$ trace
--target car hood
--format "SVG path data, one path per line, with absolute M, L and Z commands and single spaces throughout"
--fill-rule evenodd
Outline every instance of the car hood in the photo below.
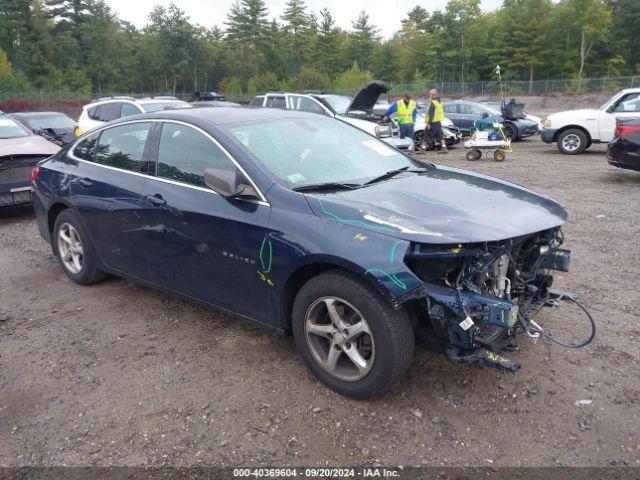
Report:
M 5 139 L 0 139 L 0 156 L 15 155 L 51 155 L 57 152 L 60 148 L 60 147 L 37 135 L 30 135 L 25 137 Z
M 352 125 L 370 134 L 375 136 L 375 131 L 377 124 L 374 122 L 357 118 L 345 116 L 338 116 L 337 119 L 344 122 Z
M 308 202 L 316 215 L 351 227 L 365 233 L 369 231 L 389 235 L 409 241 L 435 244 L 470 243 L 502 240 L 540 231 L 561 225 L 567 221 L 567 213 L 563 206 L 551 199 L 520 186 L 495 178 L 448 167 L 438 166 L 421 174 L 407 173 L 360 189 L 338 192 L 325 195 L 307 195 Z
M 590 118 L 593 119 L 597 118 L 601 111 L 597 109 L 589 108 L 591 109 L 580 109 L 564 111 L 552 114 L 547 117 L 548 120 L 561 122 L 566 120 L 568 121 L 585 120 Z
M 381 81 L 372 81 L 364 86 L 355 96 L 352 100 L 346 112 L 357 111 L 371 111 L 378 100 L 379 96 L 389 91 L 389 86 L 385 83 Z

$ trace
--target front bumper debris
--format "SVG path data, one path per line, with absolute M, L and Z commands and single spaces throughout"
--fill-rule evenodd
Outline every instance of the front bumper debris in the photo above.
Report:
M 472 353 L 463 354 L 461 350 L 454 347 L 450 347 L 445 350 L 445 356 L 447 360 L 453 363 L 478 363 L 484 365 L 506 370 L 511 372 L 515 372 L 520 369 L 521 365 L 501 355 L 492 352 L 484 348 L 479 348 L 471 352 Z

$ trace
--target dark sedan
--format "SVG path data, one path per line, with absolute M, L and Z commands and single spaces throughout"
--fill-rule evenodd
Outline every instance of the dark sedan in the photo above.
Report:
M 62 146 L 76 139 L 75 130 L 77 126 L 77 122 L 63 113 L 57 112 L 20 112 L 9 115 L 17 120 L 38 135 L 42 136 L 51 142 Z
M 535 121 L 527 119 L 505 119 L 500 111 L 493 108 L 485 104 L 463 101 L 447 102 L 443 107 L 445 114 L 463 134 L 469 135 L 474 126 L 474 121 L 486 118 L 496 119 L 495 121 L 504 125 L 504 131 L 506 136 L 514 141 L 516 141 L 539 133 L 539 124 Z
M 613 166 L 625 169 L 640 171 L 640 117 L 638 118 L 626 118 L 624 119 L 618 118 L 614 139 L 608 144 L 607 157 L 608 163 Z
M 563 239 L 560 228 L 567 218 L 566 210 L 553 200 L 511 183 L 453 168 L 419 163 L 373 136 L 343 122 L 309 113 L 274 109 L 202 108 L 155 112 L 121 119 L 89 132 L 40 165 L 33 173 L 34 202 L 40 233 L 50 244 L 68 278 L 83 285 L 97 282 L 107 272 L 209 305 L 282 333 L 293 333 L 297 348 L 310 369 L 323 382 L 342 394 L 364 399 L 389 389 L 404 373 L 412 360 L 415 338 L 441 352 L 452 362 L 478 362 L 514 371 L 520 365 L 497 353 L 511 345 L 519 329 L 541 329 L 531 318 L 550 300 L 550 269 L 568 270 L 569 251 L 558 249 Z

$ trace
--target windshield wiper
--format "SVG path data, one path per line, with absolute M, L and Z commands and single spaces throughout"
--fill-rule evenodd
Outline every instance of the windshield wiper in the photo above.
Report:
M 376 177 L 371 180 L 367 181 L 364 185 L 368 185 L 386 179 L 390 178 L 394 176 L 399 173 L 406 171 L 410 168 L 408 166 L 397 169 L 391 170 L 382 175 Z
M 328 182 L 326 183 L 314 184 L 306 185 L 294 188 L 291 190 L 298 192 L 314 191 L 331 190 L 344 190 L 342 189 L 350 190 L 358 188 L 363 185 L 356 183 L 346 183 Z

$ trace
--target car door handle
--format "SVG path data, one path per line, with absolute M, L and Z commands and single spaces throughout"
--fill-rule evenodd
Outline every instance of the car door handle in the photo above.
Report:
M 159 194 L 153 194 L 155 195 L 151 195 L 145 196 L 145 199 L 155 206 L 162 206 L 167 204 L 166 200 Z
M 93 181 L 91 179 L 85 178 L 79 178 L 75 181 L 82 186 L 87 187 L 91 186 L 93 185 Z

